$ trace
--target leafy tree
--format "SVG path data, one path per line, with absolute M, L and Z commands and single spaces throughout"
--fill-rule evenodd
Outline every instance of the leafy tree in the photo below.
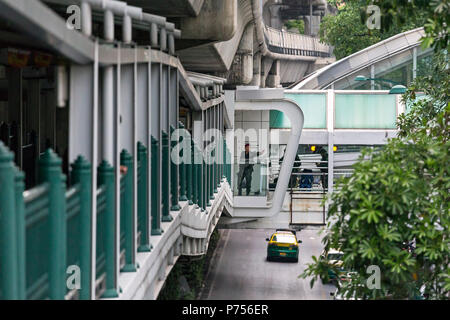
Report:
M 428 48 L 432 46 L 437 50 L 448 49 L 449 39 L 450 17 L 450 0 L 379 0 L 375 1 L 371 0 L 349 0 L 355 3 L 359 2 L 361 9 L 361 17 L 362 21 L 366 21 L 367 17 L 365 10 L 366 5 L 370 4 L 374 4 L 380 7 L 381 11 L 381 32 L 391 32 L 391 30 L 400 25 L 404 26 L 412 23 L 418 26 L 424 26 L 426 34 L 423 40 L 423 47 Z
M 417 78 L 404 98 L 411 111 L 398 119 L 399 137 L 390 140 L 382 151 L 365 150 L 359 162 L 355 164 L 352 176 L 338 180 L 335 191 L 331 196 L 328 214 L 328 232 L 323 241 L 326 251 L 336 247 L 344 252 L 343 269 L 354 271 L 349 284 L 339 288 L 341 295 L 352 297 L 382 299 L 386 298 L 405 299 L 417 297 L 419 288 L 423 287 L 431 299 L 444 299 L 449 297 L 450 287 L 450 153 L 450 131 L 448 127 L 450 119 L 449 86 L 450 73 L 447 64 L 448 56 L 444 54 L 435 57 L 433 77 Z M 305 278 L 312 276 L 311 285 L 320 277 L 327 280 L 329 264 L 326 260 L 313 257 L 313 261 L 301 276 Z M 366 271 L 370 265 L 379 266 L 381 271 L 381 290 L 371 290 L 365 285 L 369 275 Z M 417 91 L 425 93 L 427 98 L 417 99 Z M 338 268 L 331 266 L 335 273 L 339 273 Z
M 346 1 L 344 5 L 342 2 L 334 0 L 328 2 L 339 9 L 336 16 L 330 15 L 324 17 L 320 27 L 320 35 L 321 41 L 329 44 L 335 47 L 334 54 L 338 60 L 352 54 L 401 32 L 409 30 L 422 25 L 425 21 L 424 14 L 419 11 L 415 12 L 408 20 L 403 23 L 392 21 L 389 24 L 382 14 L 381 26 L 386 26 L 386 28 L 379 30 L 371 30 L 367 28 L 366 21 L 367 19 L 365 11 L 367 7 L 361 0 Z
M 290 20 L 286 21 L 285 26 L 288 29 L 294 29 L 292 28 L 298 29 L 298 30 L 300 34 L 304 34 L 305 32 L 305 25 L 304 21 L 300 19 L 301 20 Z
M 359 162 L 354 165 L 354 172 L 351 177 L 340 179 L 336 185 L 336 190 L 329 199 L 328 229 L 323 241 L 326 251 L 336 247 L 344 252 L 342 268 L 355 272 L 348 274 L 351 280 L 346 286 L 339 286 L 339 293 L 346 297 L 382 299 L 412 299 L 418 297 L 420 287 L 432 299 L 448 299 L 450 295 L 450 153 L 450 121 L 449 84 L 450 78 L 448 50 L 441 50 L 448 47 L 448 1 L 381 1 L 377 3 L 384 11 L 391 4 L 399 14 L 392 14 L 392 23 L 402 27 L 402 16 L 408 14 L 409 10 L 421 8 L 429 24 L 433 24 L 433 28 L 424 27 L 427 35 L 423 40 L 423 46 L 434 46 L 436 50 L 432 63 L 430 75 L 420 76 L 412 84 L 403 98 L 408 110 L 398 118 L 399 137 L 391 139 L 381 151 L 365 150 Z M 311 287 L 319 276 L 327 281 L 329 268 L 339 274 L 338 267 L 328 265 L 326 260 L 314 257 L 301 277 L 312 277 Z M 381 271 L 381 290 L 371 290 L 366 285 L 368 275 L 365 270 L 372 265 L 377 265 Z M 447 15 L 444 19 L 436 13 L 443 12 Z

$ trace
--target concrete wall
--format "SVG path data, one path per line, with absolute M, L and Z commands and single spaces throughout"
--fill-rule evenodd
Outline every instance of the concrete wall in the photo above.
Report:
M 236 33 L 238 24 L 238 11 L 237 0 L 229 0 L 225 1 L 221 0 L 205 0 L 202 9 L 197 17 L 187 17 L 181 19 L 180 24 L 183 39 L 198 39 L 214 41 L 226 41 L 231 39 Z

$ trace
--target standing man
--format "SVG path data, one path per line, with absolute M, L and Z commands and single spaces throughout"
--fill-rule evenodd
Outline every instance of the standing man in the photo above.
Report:
M 255 153 L 250 151 L 250 144 L 246 142 L 245 147 L 245 151 L 241 153 L 239 164 L 238 183 L 238 195 L 242 197 L 242 189 L 244 185 L 246 189 L 246 195 L 249 196 L 251 189 L 251 184 L 253 169 L 255 163 L 254 158 L 259 156 L 264 153 L 264 151 Z M 243 183 L 245 178 L 245 186 Z
M 325 148 L 321 147 L 319 151 L 319 152 L 321 156 L 321 163 L 318 163 L 317 166 L 319 167 L 322 174 L 321 176 L 322 186 L 324 190 L 328 190 L 328 154 Z

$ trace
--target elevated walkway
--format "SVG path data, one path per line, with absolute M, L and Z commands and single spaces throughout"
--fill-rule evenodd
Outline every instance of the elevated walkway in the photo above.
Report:
M 431 49 L 424 51 L 420 49 L 421 39 L 424 35 L 424 28 L 420 28 L 402 33 L 380 42 L 340 60 L 333 63 L 307 76 L 306 78 L 291 86 L 290 89 L 297 90 L 314 90 L 333 89 L 337 90 L 360 89 L 375 89 L 376 81 L 368 82 L 364 85 L 354 80 L 358 75 L 362 75 L 368 78 L 381 78 L 390 80 L 394 80 L 405 85 L 415 78 L 420 70 L 420 60 L 425 58 L 430 55 Z M 396 70 L 400 70 L 405 74 L 400 77 L 390 74 Z
M 236 23 L 236 29 L 233 35 L 227 40 L 195 46 L 177 51 L 185 68 L 191 71 L 225 73 L 231 68 L 238 50 L 242 46 L 249 50 L 251 65 L 254 57 L 258 54 L 266 58 L 267 68 L 263 66 L 264 74 L 268 74 L 272 66 L 273 61 L 281 61 L 281 83 L 295 82 L 307 72 L 312 64 L 318 61 L 328 63 L 331 59 L 331 48 L 319 42 L 317 38 L 278 30 L 265 26 L 261 15 L 262 10 L 260 0 L 237 0 Z M 253 44 L 253 30 L 247 40 L 244 35 L 248 26 L 254 29 L 255 37 L 257 42 Z M 267 60 L 272 62 L 267 64 Z M 252 66 L 248 67 L 253 70 Z
M 0 255 L 0 299 L 156 299 L 172 267 L 181 255 L 198 256 L 206 253 L 210 236 L 220 216 L 232 208 L 229 165 L 231 158 L 223 138 L 214 153 L 214 163 L 209 163 L 199 144 L 189 142 L 188 151 L 196 154 L 195 161 L 178 164 L 171 160 L 171 154 L 177 150 L 176 130 L 186 128 L 179 117 L 181 103 L 190 116 L 204 112 L 208 120 L 199 124 L 223 131 L 233 125 L 226 107 L 223 87 L 224 79 L 211 76 L 186 72 L 175 54 L 174 39 L 181 34 L 166 18 L 143 13 L 141 8 L 129 6 L 119 1 L 75 1 L 81 6 L 82 30 L 69 30 L 60 8 L 73 2 L 62 0 L 33 1 L 25 0 L 1 0 L 0 16 L 10 24 L 5 40 L 9 46 L 22 48 L 21 52 L 30 55 L 30 48 L 21 39 L 33 39 L 31 50 L 38 48 L 52 58 L 54 75 L 43 90 L 52 92 L 52 104 L 38 98 L 26 107 L 27 115 L 38 120 L 36 127 L 31 127 L 39 141 L 47 139 L 46 131 L 54 132 L 47 140 L 57 148 L 49 148 L 43 144 L 27 145 L 14 143 L 25 139 L 7 136 L 8 147 L 0 141 L 0 216 L 1 220 Z M 23 85 L 22 72 L 43 68 L 32 64 L 14 68 L 3 68 L 4 59 L 0 63 L 7 76 L 10 111 L 16 113 L 19 127 L 28 130 L 22 108 L 15 108 L 23 100 L 22 89 L 39 97 L 40 89 L 33 91 Z M 111 31 L 122 28 L 122 37 L 100 32 L 92 26 L 93 22 L 104 24 L 105 29 Z M 188 136 L 202 142 L 204 132 L 197 132 L 191 126 Z M 31 175 L 36 178 L 33 186 L 25 190 L 24 178 Z M 35 158 L 22 157 L 26 148 L 35 150 Z M 145 44 L 141 45 L 136 30 L 147 35 Z M 10 49 L 2 51 L 8 57 L 18 52 Z M 106 10 L 112 14 L 113 19 L 104 19 Z M 50 114 L 37 112 L 48 108 L 54 111 Z M 14 161 L 13 148 L 17 158 L 25 161 Z M 56 115 L 65 114 L 56 123 Z M 36 171 L 28 171 L 26 167 L 36 167 Z M 152 48 L 146 44 L 150 37 Z

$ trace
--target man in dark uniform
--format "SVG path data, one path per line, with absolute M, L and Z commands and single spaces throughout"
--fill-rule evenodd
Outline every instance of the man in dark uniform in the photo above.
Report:
M 252 177 L 254 164 L 254 158 L 259 156 L 264 152 L 250 152 L 250 144 L 246 142 L 245 147 L 245 151 L 241 153 L 239 165 L 238 182 L 238 195 L 242 197 L 242 188 L 245 187 L 247 196 L 250 194 Z M 245 181 L 245 186 L 244 183 L 244 179 Z
M 328 154 L 325 148 L 321 147 L 319 151 L 319 152 L 321 156 L 321 163 L 318 163 L 317 166 L 319 167 L 322 174 L 321 177 L 322 186 L 324 190 L 326 189 L 327 191 L 328 187 Z

